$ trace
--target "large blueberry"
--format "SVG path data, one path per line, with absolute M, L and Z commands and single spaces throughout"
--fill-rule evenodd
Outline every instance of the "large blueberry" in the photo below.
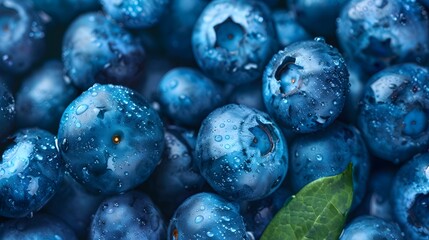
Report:
M 45 206 L 43 210 L 48 213 L 59 218 L 69 225 L 80 239 L 84 239 L 87 237 L 89 228 L 91 222 L 91 218 L 97 209 L 104 197 L 101 195 L 96 195 L 89 193 L 66 172 L 63 183 L 60 188 L 50 201 Z
M 260 239 L 261 236 L 265 229 L 276 214 L 284 205 L 288 199 L 293 194 L 283 186 L 280 186 L 274 193 L 267 197 L 260 200 L 243 202 L 240 205 L 240 209 L 246 225 L 246 230 L 254 237 L 251 239 Z
M 39 127 L 50 131 L 56 135 L 58 128 L 61 116 L 66 107 L 78 96 L 78 90 L 72 85 L 68 79 L 64 77 L 62 64 L 58 61 L 49 61 L 22 82 L 21 86 L 16 96 L 16 101 L 17 121 L 19 127 Z
M 168 229 L 168 239 L 175 240 L 180 240 L 184 239 L 189 240 L 222 240 L 229 239 L 244 240 L 248 239 L 246 233 L 245 225 L 242 217 L 239 212 L 239 206 L 232 202 L 230 202 L 215 194 L 209 193 L 199 193 L 188 198 L 183 204 L 179 206 L 171 220 Z
M 383 219 L 371 216 L 363 216 L 355 219 L 349 224 L 345 227 L 339 239 L 340 240 L 400 240 L 404 239 L 403 235 L 399 227 L 396 223 L 384 220 Z
M 364 91 L 358 117 L 358 124 L 367 143 L 368 147 L 372 154 L 382 159 L 397 163 L 398 162 L 408 160 L 416 154 L 427 150 L 429 146 L 429 130 L 428 126 L 429 112 L 429 72 L 426 68 L 413 64 L 405 64 L 388 68 L 374 75 L 369 81 Z
M 30 69 L 35 63 L 41 59 L 45 51 L 45 33 L 44 24 L 37 12 L 34 10 L 32 5 L 27 1 L 4 0 L 0 0 L 0 70 L 15 74 L 24 72 Z
M 68 106 L 62 117 L 58 133 L 59 147 L 68 169 L 73 177 L 89 190 L 105 194 L 110 194 L 123 192 L 135 187 L 145 181 L 153 171 L 159 162 L 164 145 L 164 134 L 163 125 L 158 115 L 139 94 L 128 88 L 120 86 L 96 84 L 81 95 Z
M 281 131 L 273 120 L 267 114 L 243 105 L 230 104 L 215 110 L 203 121 L 198 134 L 196 149 L 197 164 L 202 174 L 213 189 L 226 198 L 233 200 L 256 200 L 266 197 L 277 189 L 285 178 L 288 166 L 288 154 L 286 141 Z
M 54 24 L 58 24 L 59 23 L 64 25 L 69 23 L 73 18 L 82 13 L 87 11 L 96 10 L 99 6 L 99 0 L 59 0 L 61 1 L 55 0 L 31 0 L 34 4 L 37 9 L 41 10 L 47 14 L 48 14 Z
M 16 114 L 15 105 L 15 101 L 13 97 L 12 93 L 3 81 L 3 79 L 0 79 L 0 139 L 4 139 L 8 134 L 11 130 L 14 125 L 15 118 Z
M 415 157 L 400 168 L 396 175 L 392 188 L 391 199 L 396 219 L 405 232 L 408 239 L 418 240 L 429 239 L 429 154 L 426 153 Z
M 0 239 L 5 240 L 77 240 L 76 236 L 72 229 L 68 225 L 57 218 L 46 214 L 37 214 L 30 218 L 23 218 L 11 220 L 0 224 Z
M 133 191 L 124 194 L 111 197 L 102 202 L 99 207 L 92 220 L 89 238 L 96 240 L 100 239 L 111 240 L 119 239 L 134 240 L 147 239 L 160 240 L 165 239 L 166 229 L 162 216 L 159 210 L 152 201 L 146 194 L 137 191 Z
M 161 161 L 148 181 L 151 196 L 161 209 L 166 216 L 171 216 L 179 205 L 187 198 L 196 193 L 200 192 L 204 189 L 206 182 L 195 165 L 193 151 L 195 147 L 196 136 L 193 132 L 175 127 L 169 127 L 165 134 L 165 149 Z
M 0 216 L 11 217 L 23 217 L 42 208 L 55 193 L 59 188 L 63 178 L 64 167 L 57 149 L 54 135 L 46 131 L 38 129 L 24 129 L 7 138 L 0 143 L 1 150 L 0 177 Z
M 294 12 L 299 23 L 303 25 L 309 32 L 315 36 L 323 36 L 329 38 L 335 37 L 336 29 L 336 20 L 344 6 L 349 0 L 287 0 L 288 5 L 290 9 Z
M 424 63 L 429 57 L 429 23 L 427 13 L 417 1 L 393 0 L 352 0 L 343 9 L 338 22 L 338 29 L 337 33 L 340 44 L 344 51 L 346 56 L 352 59 L 362 66 L 365 71 L 372 74 L 388 66 L 400 63 L 409 62 Z
M 198 71 L 190 68 L 181 68 L 183 67 L 173 69 L 166 74 L 159 83 L 158 93 L 161 110 L 177 124 L 187 126 L 198 127 L 203 119 L 212 111 L 223 103 L 224 99 L 223 92 L 221 86 L 211 80 Z
M 62 53 L 62 57 L 66 74 L 76 86 L 84 90 L 96 83 L 112 83 L 124 85 L 130 84 L 138 78 L 142 68 L 145 54 L 142 46 L 134 39 L 132 35 L 118 25 L 113 23 L 100 13 L 88 13 L 77 18 L 69 27 L 64 37 Z
M 263 94 L 265 104 L 269 113 L 277 122 L 288 130 L 301 133 L 305 133 L 317 131 L 327 127 L 334 121 L 341 112 L 344 106 L 349 87 L 348 70 L 342 57 L 336 49 L 326 43 L 321 39 L 317 38 L 316 41 L 301 41 L 290 45 L 273 56 L 272 60 L 266 67 L 263 78 Z
M 311 36 L 307 32 L 297 21 L 294 15 L 290 12 L 283 10 L 278 10 L 273 12 L 273 19 L 275 27 L 277 32 L 280 48 L 283 48 L 292 43 L 300 41 L 307 40 L 311 39 Z
M 198 64 L 205 72 L 209 76 L 217 80 L 234 84 L 239 84 L 254 81 L 260 77 L 268 60 L 277 49 L 277 42 L 275 29 L 267 7 L 263 2 L 240 0 L 217 0 L 210 3 L 201 14 L 195 25 L 192 38 L 193 51 Z
M 353 165 L 353 186 L 354 190 L 353 207 L 355 207 L 360 203 L 366 192 L 366 186 L 369 176 L 369 156 L 364 142 L 358 130 L 352 126 L 337 122 L 329 128 L 321 132 L 300 136 L 294 139 L 290 148 L 290 163 L 289 176 L 294 192 L 298 191 L 307 184 L 315 180 L 323 177 L 336 175 L 344 171 L 351 162 Z
M 101 4 L 108 15 L 113 19 L 124 26 L 128 28 L 145 28 L 150 27 L 154 25 L 159 22 L 164 13 L 167 10 L 170 0 L 104 0 L 100 0 Z
M 160 23 L 160 33 L 163 46 L 166 54 L 180 63 L 187 62 L 193 62 L 194 58 L 192 51 L 192 34 L 195 23 L 205 7 L 209 2 L 209 0 L 171 0 L 169 12 L 164 15 Z

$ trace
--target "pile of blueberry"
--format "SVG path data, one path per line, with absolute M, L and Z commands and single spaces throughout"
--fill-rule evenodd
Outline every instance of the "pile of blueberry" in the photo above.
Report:
M 260 238 L 273 217 L 290 197 L 312 181 L 341 173 L 353 162 L 354 197 L 347 224 L 340 236 L 341 240 L 364 239 L 429 239 L 429 0 L 99 0 L 0 0 L 0 239 L 147 239 L 192 240 L 196 239 L 255 240 Z

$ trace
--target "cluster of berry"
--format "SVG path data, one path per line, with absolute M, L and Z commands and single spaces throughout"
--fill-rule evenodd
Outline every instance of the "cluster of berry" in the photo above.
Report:
M 245 240 L 259 239 L 274 216 L 290 197 L 312 181 L 341 173 L 353 163 L 353 200 L 348 222 L 339 239 L 429 239 L 429 85 L 429 0 L 212 0 L 0 0 L 0 239 L 162 239 L 179 240 L 202 239 Z

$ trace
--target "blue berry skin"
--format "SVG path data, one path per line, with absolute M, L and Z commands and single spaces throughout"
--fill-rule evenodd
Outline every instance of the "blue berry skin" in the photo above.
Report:
M 349 88 L 349 74 L 343 58 L 336 49 L 325 43 L 323 39 L 318 38 L 314 41 L 303 41 L 292 44 L 277 53 L 266 67 L 263 78 L 263 96 L 266 107 L 270 115 L 283 127 L 287 130 L 299 133 L 306 133 L 318 131 L 325 128 L 331 124 L 341 112 L 345 103 Z
M 295 42 L 307 40 L 311 40 L 311 35 L 298 23 L 296 19 L 291 12 L 283 10 L 277 10 L 273 12 L 273 19 L 274 23 L 277 33 L 279 45 L 281 49 Z
M 69 225 L 80 239 L 86 239 L 93 214 L 97 211 L 97 209 L 104 197 L 101 195 L 96 195 L 86 192 L 82 186 L 78 183 L 66 172 L 63 183 L 58 191 L 44 208 L 43 211 L 59 218 Z
M 31 4 L 27 1 L 0 0 L 0 71 L 4 71 L 13 74 L 20 74 L 25 72 L 41 59 L 45 51 L 45 28 L 42 20 Z
M 336 29 L 336 20 L 344 6 L 349 0 L 333 0 L 329 1 L 319 0 L 287 0 L 288 5 L 292 12 L 294 12 L 299 23 L 307 29 L 312 35 L 317 36 L 322 36 L 327 38 L 331 38 L 335 37 Z
M 373 74 L 391 65 L 408 62 L 425 63 L 429 57 L 429 24 L 427 13 L 422 6 L 415 1 L 391 0 L 381 0 L 377 1 L 369 0 L 351 0 L 344 8 L 338 21 L 338 25 L 337 34 L 340 45 L 344 51 L 344 55 L 362 66 L 364 71 L 369 74 Z
M 88 13 L 77 18 L 69 27 L 64 36 L 62 52 L 62 57 L 66 74 L 78 88 L 85 90 L 95 83 L 99 83 L 103 84 L 108 83 L 125 85 L 129 85 L 138 78 L 142 69 L 145 54 L 143 48 L 130 33 L 108 20 L 105 16 L 100 13 Z
M 48 61 L 41 68 L 37 70 L 22 82 L 21 86 L 16 96 L 16 102 L 17 120 L 19 128 L 36 127 L 44 129 L 56 134 L 58 129 L 59 123 L 63 112 L 66 108 L 78 95 L 78 91 L 63 74 L 63 65 L 58 61 Z
M 198 135 L 196 149 L 197 164 L 203 176 L 214 190 L 224 197 L 234 201 L 257 200 L 266 197 L 276 190 L 285 178 L 288 166 L 288 157 L 287 144 L 281 131 L 276 124 L 267 114 L 243 105 L 230 104 L 217 109 L 210 114 L 202 123 Z
M 198 127 L 203 119 L 212 111 L 223 104 L 224 98 L 221 86 L 211 80 L 198 71 L 190 68 L 179 67 L 173 69 L 164 75 L 159 84 L 158 91 L 159 101 L 161 108 L 176 124 L 191 127 Z
M 240 205 L 241 213 L 244 219 L 248 233 L 248 234 L 252 234 L 253 238 L 251 239 L 260 239 L 261 236 L 265 229 L 278 211 L 282 208 L 287 201 L 292 195 L 290 191 L 285 188 L 286 187 L 280 186 L 274 193 L 267 197 L 260 200 L 247 202 L 242 202 Z
M 0 165 L 0 216 L 17 218 L 26 216 L 42 208 L 55 193 L 58 190 L 63 179 L 64 167 L 55 144 L 55 136 L 46 131 L 38 129 L 22 129 L 1 143 L 1 147 L 2 161 Z
M 45 214 L 37 214 L 30 218 L 23 218 L 10 220 L 6 222 L 0 223 L 0 239 L 5 240 L 73 240 L 77 240 L 76 236 L 72 229 L 66 224 L 58 218 Z
M 97 10 L 99 7 L 99 0 L 60 0 L 62 1 L 54 0 L 31 0 L 34 4 L 35 8 L 44 12 L 49 15 L 51 19 L 53 24 L 60 24 L 64 25 L 70 23 L 72 20 L 74 18 L 80 14 L 85 12 Z
M 96 84 L 81 95 L 68 106 L 62 117 L 58 133 L 58 140 L 61 153 L 66 163 L 66 167 L 73 177 L 90 191 L 103 194 L 112 194 L 124 192 L 137 186 L 144 182 L 153 171 L 160 160 L 164 145 L 164 135 L 163 124 L 158 115 L 140 95 L 132 90 L 121 86 Z
M 192 39 L 193 52 L 196 60 L 201 69 L 210 77 L 216 80 L 238 85 L 244 83 L 248 83 L 261 77 L 264 68 L 269 59 L 278 47 L 276 33 L 268 8 L 263 2 L 239 0 L 217 0 L 211 2 L 204 10 L 197 21 L 194 28 Z
M 254 108 L 261 111 L 266 111 L 264 103 L 262 96 L 262 86 L 261 82 L 257 81 L 251 83 L 236 87 L 232 92 L 229 97 L 229 102 L 248 106 L 249 107 Z
M 160 40 L 162 40 L 162 44 L 165 51 L 170 58 L 177 60 L 179 64 L 185 62 L 190 63 L 195 62 L 192 52 L 192 34 L 195 23 L 205 7 L 210 1 L 208 0 L 171 0 L 169 12 L 164 15 L 160 23 Z
M 0 139 L 4 139 L 13 128 L 15 120 L 16 112 L 15 105 L 15 101 L 11 91 L 9 89 L 3 81 L 3 79 L 0 79 Z
M 407 239 L 419 240 L 428 239 L 429 235 L 429 176 L 428 172 L 429 166 L 429 154 L 418 155 L 401 167 L 397 173 L 393 182 L 391 197 L 393 208 L 396 219 L 406 234 Z
M 167 11 L 170 0 L 105 0 L 100 0 L 104 10 L 110 17 L 120 24 L 127 28 L 138 29 L 147 28 L 152 26 L 159 22 L 163 14 Z
M 396 223 L 388 221 L 372 216 L 362 216 L 355 219 L 349 224 L 345 228 L 340 236 L 339 240 L 376 240 L 380 239 L 387 240 L 400 240 L 404 239 L 403 235 L 399 227 Z
M 428 126 L 429 110 L 429 72 L 426 68 L 413 64 L 404 64 L 388 68 L 374 75 L 369 81 L 364 91 L 358 116 L 358 125 L 372 154 L 379 158 L 396 163 L 402 162 L 408 160 L 416 154 L 427 150 L 429 146 L 429 130 Z
M 360 203 L 366 192 L 366 186 L 369 176 L 369 156 L 364 142 L 359 131 L 355 127 L 337 122 L 329 128 L 323 131 L 317 133 L 299 136 L 294 139 L 290 148 L 290 163 L 289 176 L 292 187 L 295 192 L 299 191 L 303 187 L 307 184 L 315 180 L 323 177 L 336 175 L 344 171 L 351 162 L 353 165 L 354 195 L 352 207 L 353 209 Z
M 192 132 L 176 127 L 170 126 L 165 133 L 165 149 L 161 161 L 148 181 L 151 196 L 166 216 L 170 217 L 182 202 L 189 197 L 204 190 L 206 182 L 195 165 L 193 151 L 195 147 L 196 139 L 196 135 Z
M 230 202 L 219 196 L 212 193 L 199 193 L 188 198 L 183 204 L 179 206 L 171 220 L 168 229 L 168 239 L 175 240 L 179 240 L 183 239 L 190 240 L 223 240 L 228 239 L 247 240 L 246 229 L 243 219 L 239 212 L 239 207 L 237 203 Z
M 92 221 L 89 239 L 103 239 L 107 240 L 120 239 L 134 240 L 143 239 L 166 239 L 166 228 L 161 214 L 159 210 L 152 201 L 146 194 L 137 191 L 133 191 L 124 194 L 111 197 L 101 203 Z

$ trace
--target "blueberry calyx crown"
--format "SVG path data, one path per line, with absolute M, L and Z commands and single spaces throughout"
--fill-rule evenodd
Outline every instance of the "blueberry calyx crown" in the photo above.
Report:
M 234 21 L 229 16 L 225 21 L 215 26 L 214 25 L 214 29 L 216 34 L 216 38 L 215 47 L 219 48 L 223 48 L 229 52 L 236 52 L 239 48 L 244 39 L 245 33 L 245 29 L 239 24 Z
M 297 92 L 301 86 L 302 85 L 302 81 L 300 75 L 300 70 L 304 68 L 300 66 L 295 64 L 296 59 L 292 57 L 286 57 L 278 69 L 275 73 L 274 77 L 280 84 L 279 90 L 284 96 L 285 97 L 293 94 Z

